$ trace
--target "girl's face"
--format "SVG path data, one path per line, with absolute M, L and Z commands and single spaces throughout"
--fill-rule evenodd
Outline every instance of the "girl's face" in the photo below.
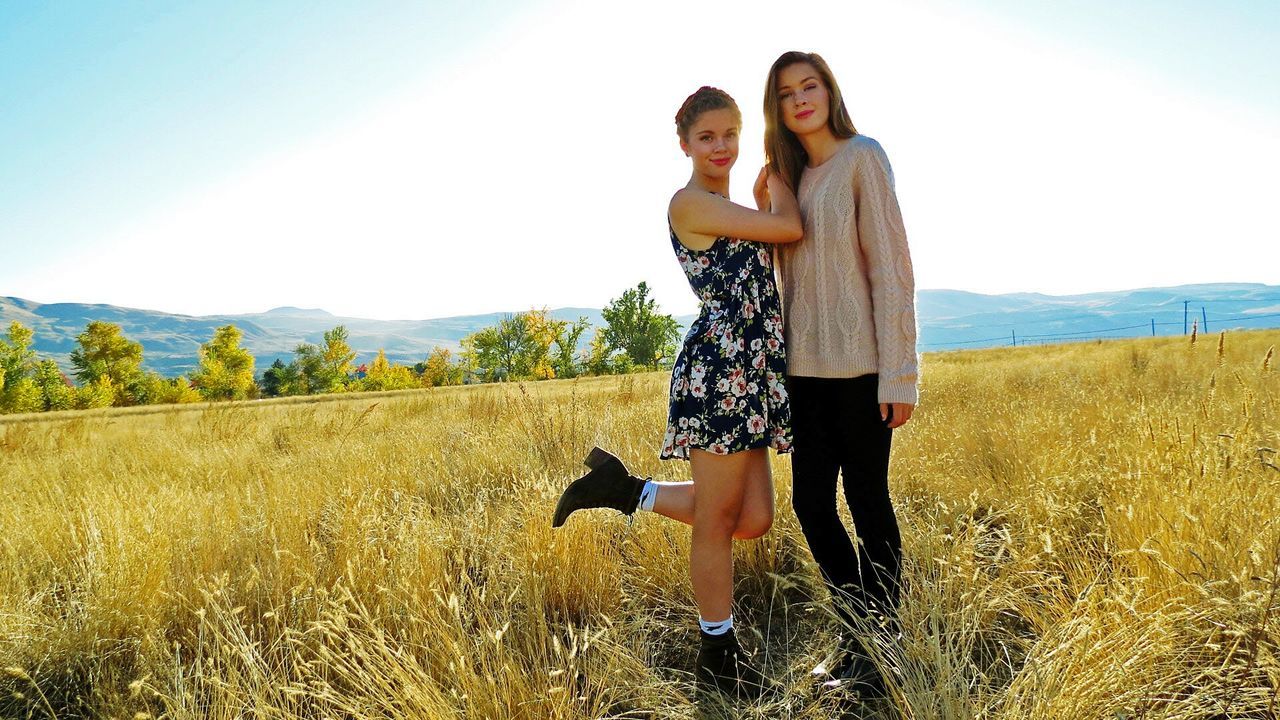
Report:
M 830 95 L 817 70 L 807 63 L 797 63 L 784 68 L 779 74 L 777 91 L 779 102 L 779 108 L 784 126 L 798 137 L 822 130 L 827 125 L 830 108 Z
M 683 151 L 690 156 L 696 173 L 715 178 L 727 177 L 738 155 L 739 128 L 738 119 L 728 107 L 703 112 L 689 129 L 687 139 L 682 139 L 680 144 Z

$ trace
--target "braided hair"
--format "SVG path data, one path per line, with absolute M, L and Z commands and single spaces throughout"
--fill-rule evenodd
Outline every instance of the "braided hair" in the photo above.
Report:
M 689 131 L 701 115 L 709 111 L 721 109 L 727 109 L 731 110 L 738 125 L 741 126 L 741 113 L 734 99 L 724 91 L 710 86 L 703 86 L 687 97 L 676 114 L 675 121 L 678 135 L 683 140 L 687 140 Z

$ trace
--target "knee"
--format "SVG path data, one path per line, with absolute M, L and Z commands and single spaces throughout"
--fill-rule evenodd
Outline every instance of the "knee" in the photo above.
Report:
M 766 534 L 771 528 L 773 523 L 773 513 L 771 509 L 763 512 L 743 513 L 739 518 L 733 535 L 734 539 L 742 540 L 759 538 Z
M 871 487 L 845 493 L 853 521 L 859 528 L 866 528 L 867 532 L 877 535 L 881 535 L 890 532 L 892 528 L 896 530 L 896 514 L 887 487 Z
M 740 506 L 734 505 L 722 505 L 708 508 L 696 508 L 694 527 L 695 534 L 703 534 L 718 537 L 729 537 L 735 534 L 739 522 Z

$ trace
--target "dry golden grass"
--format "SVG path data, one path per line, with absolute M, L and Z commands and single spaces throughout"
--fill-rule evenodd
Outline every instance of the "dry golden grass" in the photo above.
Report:
M 687 465 L 655 460 L 666 408 L 664 374 L 349 397 L 326 403 L 247 403 L 153 412 L 102 412 L 26 418 L 0 424 L 0 711 L 4 717 L 347 718 L 829 717 L 1047 719 L 1275 717 L 1280 676 L 1277 567 L 1280 562 L 1279 374 L 1268 350 L 1280 337 L 1275 331 L 1212 336 L 967 352 L 927 355 L 922 408 L 896 439 L 893 490 L 905 536 L 904 641 L 877 651 L 893 687 L 893 701 L 862 705 L 808 688 L 806 669 L 829 649 L 837 631 L 791 511 L 789 463 L 775 458 L 780 513 L 770 535 L 738 546 L 737 614 L 768 669 L 790 692 L 753 707 L 698 706 L 689 683 L 697 617 L 686 573 L 688 529 L 650 514 L 629 524 L 605 510 L 582 514 L 554 533 L 548 521 L 556 497 L 594 443 L 614 450 L 640 473 L 686 478 Z

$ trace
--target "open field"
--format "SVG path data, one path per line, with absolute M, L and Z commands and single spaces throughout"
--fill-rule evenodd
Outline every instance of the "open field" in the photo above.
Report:
M 696 615 L 686 574 L 688 528 L 649 514 L 629 525 L 611 510 L 580 513 L 554 533 L 548 523 L 556 497 L 593 444 L 615 450 L 636 472 L 686 478 L 688 466 L 655 459 L 665 417 L 665 374 L 349 396 L 325 403 L 243 403 L 149 412 L 104 412 L 30 417 L 0 424 L 0 717 L 334 718 L 857 717 L 932 719 L 1266 718 L 1280 713 L 1280 411 L 1279 331 L 1203 336 L 926 355 L 922 406 L 895 439 L 893 489 L 905 540 L 904 642 L 877 658 L 893 675 L 894 702 L 860 706 L 810 690 L 805 671 L 833 645 L 837 630 L 790 507 L 790 463 L 775 457 L 779 512 L 773 532 L 737 546 L 737 617 L 770 674 L 788 686 L 787 694 L 737 711 L 694 703 L 689 672 L 696 649 Z

